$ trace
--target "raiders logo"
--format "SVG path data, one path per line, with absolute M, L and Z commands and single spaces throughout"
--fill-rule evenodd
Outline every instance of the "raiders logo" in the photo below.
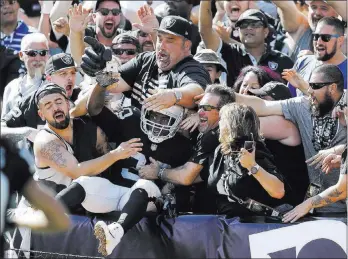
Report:
M 272 70 L 276 70 L 278 67 L 278 63 L 272 62 L 274 61 L 269 61 L 268 63 L 268 67 Z
M 69 65 L 73 63 L 73 62 L 72 58 L 68 55 L 66 55 L 60 59 L 67 65 Z
M 175 24 L 176 20 L 172 18 L 167 18 L 169 19 L 166 19 L 165 23 L 165 27 L 168 28 L 170 28 Z

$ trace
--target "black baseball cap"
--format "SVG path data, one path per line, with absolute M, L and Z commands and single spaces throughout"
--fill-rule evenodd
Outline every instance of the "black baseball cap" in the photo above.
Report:
M 118 3 L 118 4 L 120 8 L 121 11 L 121 6 L 119 0 L 97 0 L 96 2 L 94 11 L 97 11 L 99 7 L 99 5 L 103 2 L 110 1 Z
M 50 75 L 63 69 L 70 68 L 76 68 L 74 61 L 74 60 L 70 54 L 64 53 L 60 53 L 50 57 L 46 64 L 45 71 L 46 75 Z
M 235 25 L 237 27 L 239 27 L 242 22 L 246 20 L 260 21 L 263 23 L 264 27 L 268 27 L 268 22 L 267 18 L 263 12 L 257 9 L 249 9 L 247 10 L 241 14 L 238 20 Z
M 258 89 L 249 89 L 248 91 L 254 95 L 259 96 L 257 97 L 269 96 L 273 98 L 275 100 L 284 100 L 292 98 L 292 97 L 291 93 L 289 89 L 285 84 L 275 81 L 271 81 L 263 86 L 262 88 Z
M 113 39 L 112 44 L 112 45 L 121 44 L 131 44 L 135 46 L 137 50 L 137 52 L 139 52 L 141 51 L 141 47 L 138 39 L 136 37 L 135 38 L 131 32 L 125 32 L 118 35 Z
M 194 55 L 194 59 L 198 61 L 199 63 L 204 64 L 214 64 L 218 66 L 222 72 L 226 72 L 227 74 L 227 71 L 225 67 L 222 63 L 220 57 L 218 56 L 216 52 L 210 49 L 202 49 Z
M 179 16 L 167 16 L 162 19 L 162 20 L 158 29 L 156 29 L 157 31 L 183 37 L 191 41 L 192 33 L 192 27 L 189 21 Z
M 40 100 L 45 96 L 56 93 L 60 94 L 67 99 L 67 94 L 64 88 L 61 87 L 56 84 L 49 82 L 50 83 L 45 83 L 40 86 L 37 90 L 35 94 L 35 102 L 38 107 L 38 105 Z

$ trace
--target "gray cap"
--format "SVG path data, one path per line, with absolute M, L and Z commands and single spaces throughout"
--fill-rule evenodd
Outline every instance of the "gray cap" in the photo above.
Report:
M 221 59 L 217 54 L 216 52 L 210 49 L 202 49 L 194 55 L 194 59 L 201 63 L 202 64 L 214 64 L 218 66 L 222 72 L 226 72 L 227 74 L 227 70 L 223 64 L 222 65 Z

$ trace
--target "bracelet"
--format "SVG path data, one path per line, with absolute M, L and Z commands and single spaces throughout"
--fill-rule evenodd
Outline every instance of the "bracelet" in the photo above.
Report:
M 162 180 L 163 175 L 164 171 L 166 168 L 161 168 L 158 173 L 157 175 L 158 179 Z

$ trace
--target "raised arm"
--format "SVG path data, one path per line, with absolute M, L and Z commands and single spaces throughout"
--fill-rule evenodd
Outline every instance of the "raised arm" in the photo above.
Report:
M 278 13 L 280 17 L 281 23 L 285 31 L 292 35 L 296 34 L 298 31 L 304 28 L 308 28 L 309 24 L 307 19 L 305 15 L 300 12 L 293 1 L 273 1 L 273 2 L 278 8 Z
M 85 48 L 84 39 L 85 30 L 87 26 L 88 20 L 89 10 L 82 7 L 82 4 L 77 5 L 79 6 L 74 6 L 69 9 L 69 21 L 70 33 L 69 37 L 70 41 L 71 54 L 73 57 L 78 66 L 79 65 L 81 64 L 82 57 L 84 53 Z
M 266 139 L 277 140 L 281 143 L 288 146 L 296 146 L 301 144 L 301 140 L 299 132 L 297 128 L 291 121 L 287 120 L 282 116 L 268 116 L 264 117 L 260 117 L 260 128 L 263 135 Z
M 283 115 L 281 102 L 277 101 L 266 101 L 257 97 L 245 95 L 237 94 L 238 93 L 235 94 L 236 98 L 236 102 L 238 103 L 242 103 L 252 107 L 254 109 L 258 116 L 263 117 L 261 116 L 279 115 Z
M 207 49 L 211 49 L 215 51 L 217 51 L 219 47 L 221 40 L 219 36 L 214 30 L 212 24 L 213 26 L 212 19 L 211 2 L 210 0 L 208 1 L 201 1 L 200 3 L 199 16 L 199 31 L 203 41 Z
M 49 34 L 51 29 L 49 16 L 50 16 L 51 9 L 53 8 L 53 1 L 42 1 L 41 8 L 41 14 L 38 28 L 39 32 L 43 33 L 49 41 Z
M 138 142 L 141 139 L 133 139 L 123 143 L 116 149 L 111 151 L 100 157 L 80 163 L 77 160 L 71 153 L 69 153 L 61 141 L 54 136 L 49 136 L 45 133 L 41 133 L 41 135 L 36 138 L 34 145 L 34 152 L 36 160 L 39 161 L 40 165 L 44 165 L 53 168 L 59 172 L 64 174 L 73 179 L 77 178 L 84 175 L 86 176 L 97 175 L 104 171 L 114 163 L 119 160 L 127 158 L 141 151 L 142 144 Z
M 335 9 L 336 12 L 341 16 L 343 21 L 347 22 L 347 2 L 345 1 L 327 1 L 327 5 L 328 4 Z

